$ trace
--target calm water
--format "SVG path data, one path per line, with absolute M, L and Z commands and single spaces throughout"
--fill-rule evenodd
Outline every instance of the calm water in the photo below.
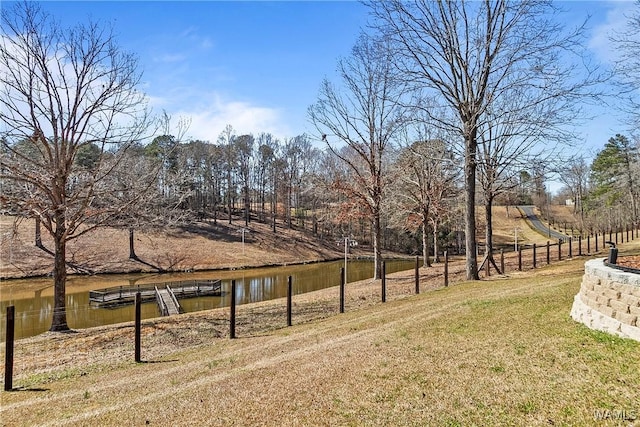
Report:
M 340 268 L 344 266 L 344 261 L 330 262 L 281 267 L 228 271 L 204 272 L 172 274 L 143 274 L 70 277 L 67 283 L 67 321 L 72 330 L 130 321 L 134 320 L 134 306 L 130 305 L 113 308 L 99 308 L 89 304 L 89 290 L 119 286 L 187 280 L 221 279 L 224 292 L 220 297 L 204 297 L 179 300 L 185 312 L 192 312 L 229 306 L 230 298 L 229 292 L 232 280 L 236 281 L 237 303 L 242 304 L 286 297 L 288 276 L 292 276 L 293 295 L 340 285 Z M 14 304 L 16 312 L 15 337 L 19 338 L 37 335 L 48 330 L 51 323 L 53 307 L 53 279 L 25 279 L 0 282 L 1 337 L 4 342 L 6 326 L 6 307 Z M 373 277 L 373 262 L 365 260 L 355 260 L 348 263 L 347 271 L 349 283 Z M 386 260 L 387 273 L 415 268 L 415 260 Z M 156 302 L 142 304 L 142 318 L 151 318 L 160 316 Z

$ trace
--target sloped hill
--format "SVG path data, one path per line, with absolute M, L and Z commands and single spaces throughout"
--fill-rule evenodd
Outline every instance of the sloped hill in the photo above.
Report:
M 274 234 L 270 225 L 254 222 L 245 227 L 243 221 L 238 220 L 229 225 L 227 221 L 198 222 L 185 227 L 162 230 L 148 230 L 135 233 L 135 250 L 138 260 L 129 259 L 129 230 L 110 228 L 97 229 L 70 242 L 67 247 L 68 261 L 78 267 L 69 271 L 100 273 L 108 272 L 171 271 L 182 271 L 259 266 L 322 260 L 340 257 L 342 248 L 333 242 L 320 239 L 309 230 L 290 229 L 279 226 Z M 38 248 L 34 245 L 35 221 L 22 220 L 16 228 L 11 217 L 0 217 L 1 253 L 0 277 L 6 278 L 32 276 L 49 274 L 53 268 L 53 257 L 51 253 Z M 52 239 L 43 233 L 43 245 L 50 251 L 53 247 Z M 244 243 L 242 241 L 242 228 L 246 228 Z

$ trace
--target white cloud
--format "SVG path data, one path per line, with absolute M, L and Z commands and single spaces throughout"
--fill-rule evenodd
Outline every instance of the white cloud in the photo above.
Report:
M 268 132 L 279 138 L 292 136 L 282 117 L 282 112 L 277 109 L 257 105 L 244 101 L 226 100 L 216 93 L 206 98 L 213 100 L 209 103 L 200 103 L 197 107 L 189 108 L 179 108 L 173 111 L 167 111 L 170 115 L 176 118 L 182 117 L 190 120 L 191 124 L 187 133 L 187 138 L 205 140 L 215 142 L 220 134 L 227 125 L 231 125 L 237 134 L 244 134 L 251 133 L 257 136 L 260 132 Z M 168 104 L 159 98 L 153 98 L 152 101 L 156 106 Z
M 182 54 L 162 54 L 164 55 L 154 58 L 154 62 L 169 63 L 175 63 L 184 61 L 186 58 L 186 56 Z
M 604 62 L 613 63 L 618 57 L 615 49 L 613 49 L 610 37 L 616 33 L 625 30 L 628 21 L 627 17 L 635 6 L 635 2 L 631 1 L 610 1 L 601 3 L 606 10 L 606 14 L 604 20 L 593 28 L 592 35 L 588 45 L 591 50 L 597 55 L 598 59 Z

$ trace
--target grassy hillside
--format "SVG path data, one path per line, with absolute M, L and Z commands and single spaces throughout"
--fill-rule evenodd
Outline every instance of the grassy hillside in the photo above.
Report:
M 225 220 L 214 222 L 196 222 L 189 226 L 165 230 L 148 230 L 135 232 L 135 251 L 140 260 L 129 260 L 129 237 L 127 229 L 100 228 L 68 243 L 68 259 L 79 269 L 70 269 L 70 273 L 87 271 L 92 273 L 154 271 L 158 268 L 175 271 L 185 271 L 292 263 L 338 258 L 342 256 L 342 245 L 337 245 L 335 241 L 323 240 L 309 230 L 291 229 L 279 225 L 275 234 L 269 224 L 251 222 L 247 229 L 243 246 L 241 230 L 245 222 L 237 218 L 231 225 Z M 0 216 L 0 277 L 9 278 L 48 275 L 53 269 L 53 258 L 51 253 L 34 247 L 35 221 L 22 220 L 16 228 L 12 217 Z M 496 206 L 494 210 L 494 241 L 496 245 L 513 246 L 517 229 L 519 244 L 545 243 L 547 239 L 530 228 L 522 218 L 518 210 L 513 207 Z M 478 217 L 478 241 L 484 242 L 484 223 L 479 210 Z M 53 243 L 43 230 L 43 245 L 51 250 Z M 354 256 L 371 256 L 364 248 L 354 248 Z
M 143 358 L 147 363 L 134 364 L 131 324 L 82 331 L 65 335 L 46 334 L 18 342 L 15 386 L 23 392 L 2 393 L 1 417 L 5 425 L 404 425 L 464 426 L 632 425 L 639 423 L 640 343 L 589 330 L 569 318 L 572 301 L 579 289 L 585 258 L 577 258 L 540 269 L 471 283 L 467 282 L 414 296 L 398 290 L 412 284 L 412 273 L 393 275 L 389 280 L 388 303 L 379 303 L 379 282 L 368 281 L 348 285 L 347 312 L 338 316 L 336 288 L 294 297 L 294 327 L 284 328 L 284 300 L 239 307 L 238 340 L 227 339 L 227 310 L 220 310 L 146 321 L 143 330 Z M 625 253 L 640 253 L 640 241 L 620 246 Z

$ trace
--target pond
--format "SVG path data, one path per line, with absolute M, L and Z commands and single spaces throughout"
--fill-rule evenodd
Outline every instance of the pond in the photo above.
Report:
M 340 270 L 344 265 L 344 260 L 320 263 L 264 268 L 185 273 L 70 276 L 67 282 L 67 321 L 70 328 L 79 329 L 130 321 L 134 320 L 134 305 L 126 305 L 113 308 L 101 308 L 89 303 L 89 290 L 104 288 L 176 281 L 221 279 L 223 291 L 230 289 L 232 279 L 236 281 L 237 304 L 243 304 L 286 297 L 288 276 L 292 276 L 293 295 L 340 285 Z M 6 334 L 6 306 L 15 305 L 15 339 L 38 335 L 48 330 L 51 324 L 53 308 L 53 278 L 36 278 L 31 279 L 9 280 L 0 282 L 0 307 L 1 313 L 0 326 L 2 342 Z M 179 300 L 185 313 L 212 309 L 228 306 L 230 302 L 230 292 L 224 292 L 222 296 L 211 296 Z M 347 267 L 348 283 L 373 277 L 373 262 L 369 260 L 350 260 Z M 386 260 L 386 272 L 391 273 L 414 268 L 415 260 Z M 161 316 L 157 306 L 154 302 L 142 304 L 142 319 Z

